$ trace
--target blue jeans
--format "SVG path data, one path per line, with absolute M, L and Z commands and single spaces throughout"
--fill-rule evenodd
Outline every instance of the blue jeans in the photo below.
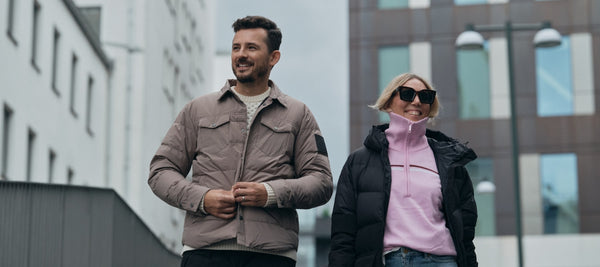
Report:
M 388 267 L 457 267 L 456 259 L 455 256 L 441 256 L 425 253 L 407 248 L 401 248 L 400 250 L 386 254 L 385 257 L 385 266 Z

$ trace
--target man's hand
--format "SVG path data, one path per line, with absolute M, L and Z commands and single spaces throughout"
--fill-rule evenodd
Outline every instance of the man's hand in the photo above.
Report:
M 239 203 L 244 206 L 263 207 L 266 203 L 268 198 L 268 194 L 266 190 L 264 185 L 260 183 L 250 182 L 237 182 L 232 188 L 233 194 L 235 201 Z
M 231 219 L 235 216 L 236 212 L 236 201 L 233 196 L 232 191 L 228 191 L 217 189 L 213 189 L 208 191 L 204 197 L 204 210 L 208 213 L 216 217 L 223 219 Z

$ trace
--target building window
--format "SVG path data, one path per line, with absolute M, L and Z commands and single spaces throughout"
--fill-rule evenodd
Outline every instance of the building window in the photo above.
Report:
M 0 167 L 2 168 L 0 174 L 2 180 L 9 180 L 8 175 L 10 152 L 12 119 L 13 113 L 12 109 L 5 104 L 3 109 L 2 134 L 2 141 L 1 165 Z
M 73 169 L 70 167 L 68 167 L 67 172 L 67 184 L 73 184 L 74 177 L 75 175 Z
M 195 84 L 196 82 L 200 83 L 204 83 L 204 77 L 202 73 L 202 66 L 201 62 L 206 61 L 203 59 L 204 53 L 204 49 L 203 40 L 200 36 L 196 36 L 194 43 L 194 47 L 193 52 L 194 50 L 193 60 L 190 60 L 191 68 L 192 83 L 196 88 Z
M 573 100 L 571 52 L 570 37 L 563 37 L 561 45 L 557 47 L 550 48 L 536 49 L 536 70 L 537 92 L 537 111 L 539 116 L 560 116 L 573 115 L 574 109 Z
M 170 104 L 171 104 L 171 117 L 175 117 L 177 110 L 176 105 L 177 95 L 176 97 L 178 85 L 180 84 L 180 70 L 178 66 L 174 66 L 173 74 L 173 78 L 172 93 L 171 98 L 168 99 Z
M 475 200 L 477 204 L 478 218 L 477 224 L 475 229 L 476 233 L 476 236 L 492 236 L 496 234 L 495 215 L 495 192 L 489 186 L 494 184 L 493 167 L 493 162 L 491 158 L 487 158 L 481 157 L 472 162 L 469 163 L 466 167 L 472 180 L 475 191 Z
M 378 97 L 385 88 L 391 81 L 395 77 L 399 75 L 410 71 L 410 55 L 408 46 L 389 46 L 385 47 L 380 47 L 378 53 L 378 86 L 379 90 L 377 96 Z M 379 118 L 380 122 L 389 122 L 389 115 L 384 112 L 379 112 Z
M 60 94 L 57 83 L 58 68 L 59 48 L 60 35 L 59 31 L 55 28 L 54 27 L 53 42 L 52 64 L 52 70 L 51 79 L 52 89 L 57 96 L 60 96 Z
M 14 0 L 8 0 L 8 10 L 7 8 L 8 14 L 7 29 L 6 29 L 8 37 L 13 43 L 13 44 L 17 45 L 17 43 L 16 39 L 14 35 L 15 23 L 15 18 L 14 16 L 16 12 L 16 5 L 18 1 Z
M 455 5 L 469 5 L 482 4 L 486 4 L 488 0 L 454 0 Z
M 173 1 L 173 5 L 175 12 L 171 12 L 174 17 L 174 21 L 173 26 L 174 27 L 173 32 L 174 36 L 173 40 L 174 42 L 174 46 L 177 52 L 181 52 L 180 38 L 179 38 L 181 30 L 181 25 L 180 21 L 182 20 L 181 4 L 180 6 L 179 1 Z
M 552 234 L 579 233 L 578 196 L 578 185 L 577 158 L 575 154 L 569 153 L 564 154 L 547 154 L 541 155 L 540 163 L 541 185 L 544 225 L 544 234 Z
M 408 8 L 409 6 L 409 0 L 378 0 L 377 2 L 379 10 L 380 9 L 393 9 Z
M 176 0 L 165 0 L 166 3 L 169 10 L 171 14 L 171 15 L 175 16 L 176 14 L 176 6 L 175 8 L 176 4 L 173 2 Z
M 48 182 L 51 183 L 53 182 L 54 177 L 54 173 L 56 158 L 56 154 L 51 148 L 49 151 L 48 176 Z
M 33 169 L 34 164 L 33 160 L 34 160 L 35 147 L 36 135 L 34 131 L 30 128 L 29 127 L 28 134 L 27 151 L 26 172 L 26 180 L 31 182 Z
M 174 94 L 172 89 L 174 77 L 173 65 L 173 61 L 170 56 L 169 52 L 165 49 L 163 53 L 162 76 L 162 88 L 166 98 L 169 103 L 173 103 L 174 100 L 173 95 Z
M 179 32 L 181 37 L 181 42 L 183 45 L 186 51 L 189 53 L 191 49 L 191 45 L 189 39 L 190 30 L 191 22 L 191 15 L 189 11 L 189 9 L 186 2 L 182 2 L 181 5 L 181 10 L 180 15 L 178 19 L 178 23 L 180 24 L 179 28 Z
M 86 104 L 86 129 L 89 135 L 93 137 L 92 124 L 92 115 L 93 107 L 92 109 L 93 98 L 93 94 L 94 90 L 93 89 L 94 81 L 91 75 L 88 79 L 87 95 Z
M 76 87 L 77 78 L 76 80 L 77 74 L 77 66 L 78 60 L 77 56 L 74 54 L 72 55 L 71 66 L 70 87 L 70 108 L 71 114 L 75 117 L 77 117 L 77 114 L 75 106 L 76 104 Z
M 40 70 L 37 62 L 38 52 L 38 41 L 40 18 L 40 14 L 41 8 L 40 4 L 36 1 L 34 1 L 33 18 L 32 27 L 32 42 L 31 59 L 31 63 L 35 70 L 39 72 Z
M 486 41 L 482 50 L 469 50 L 461 49 L 457 50 L 457 68 L 458 80 L 459 106 L 459 117 L 463 119 L 481 119 L 490 117 L 490 88 L 489 65 L 489 55 L 488 42 Z

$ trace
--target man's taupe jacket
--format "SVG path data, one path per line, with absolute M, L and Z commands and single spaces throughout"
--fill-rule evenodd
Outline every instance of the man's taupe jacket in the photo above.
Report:
M 167 133 L 151 162 L 148 183 L 155 194 L 170 205 L 186 210 L 186 214 L 182 244 L 195 248 L 201 248 L 220 241 L 237 238 L 238 244 L 253 248 L 272 251 L 298 249 L 298 217 L 295 209 L 312 208 L 326 203 L 331 197 L 333 185 L 325 144 L 316 121 L 306 105 L 282 93 L 273 82 L 268 81 L 272 91 L 257 110 L 249 131 L 245 104 L 232 91 L 231 86 L 235 86 L 236 80 L 229 80 L 220 91 L 196 98 L 184 107 Z M 267 182 L 276 193 L 277 207 L 269 208 L 245 207 L 239 205 L 235 219 L 225 220 L 209 215 L 204 216 L 198 209 L 202 198 L 209 189 L 231 190 L 235 182 Z M 192 181 L 184 179 L 192 167 Z

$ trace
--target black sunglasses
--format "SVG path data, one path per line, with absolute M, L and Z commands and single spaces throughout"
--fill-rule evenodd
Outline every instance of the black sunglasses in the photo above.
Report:
M 411 102 L 415 99 L 416 95 L 420 96 L 419 97 L 420 102 L 424 104 L 431 104 L 435 101 L 436 91 L 428 89 L 420 90 L 422 91 L 417 91 L 414 89 L 410 87 L 403 86 L 399 86 L 395 91 L 399 94 L 400 99 L 404 101 Z

